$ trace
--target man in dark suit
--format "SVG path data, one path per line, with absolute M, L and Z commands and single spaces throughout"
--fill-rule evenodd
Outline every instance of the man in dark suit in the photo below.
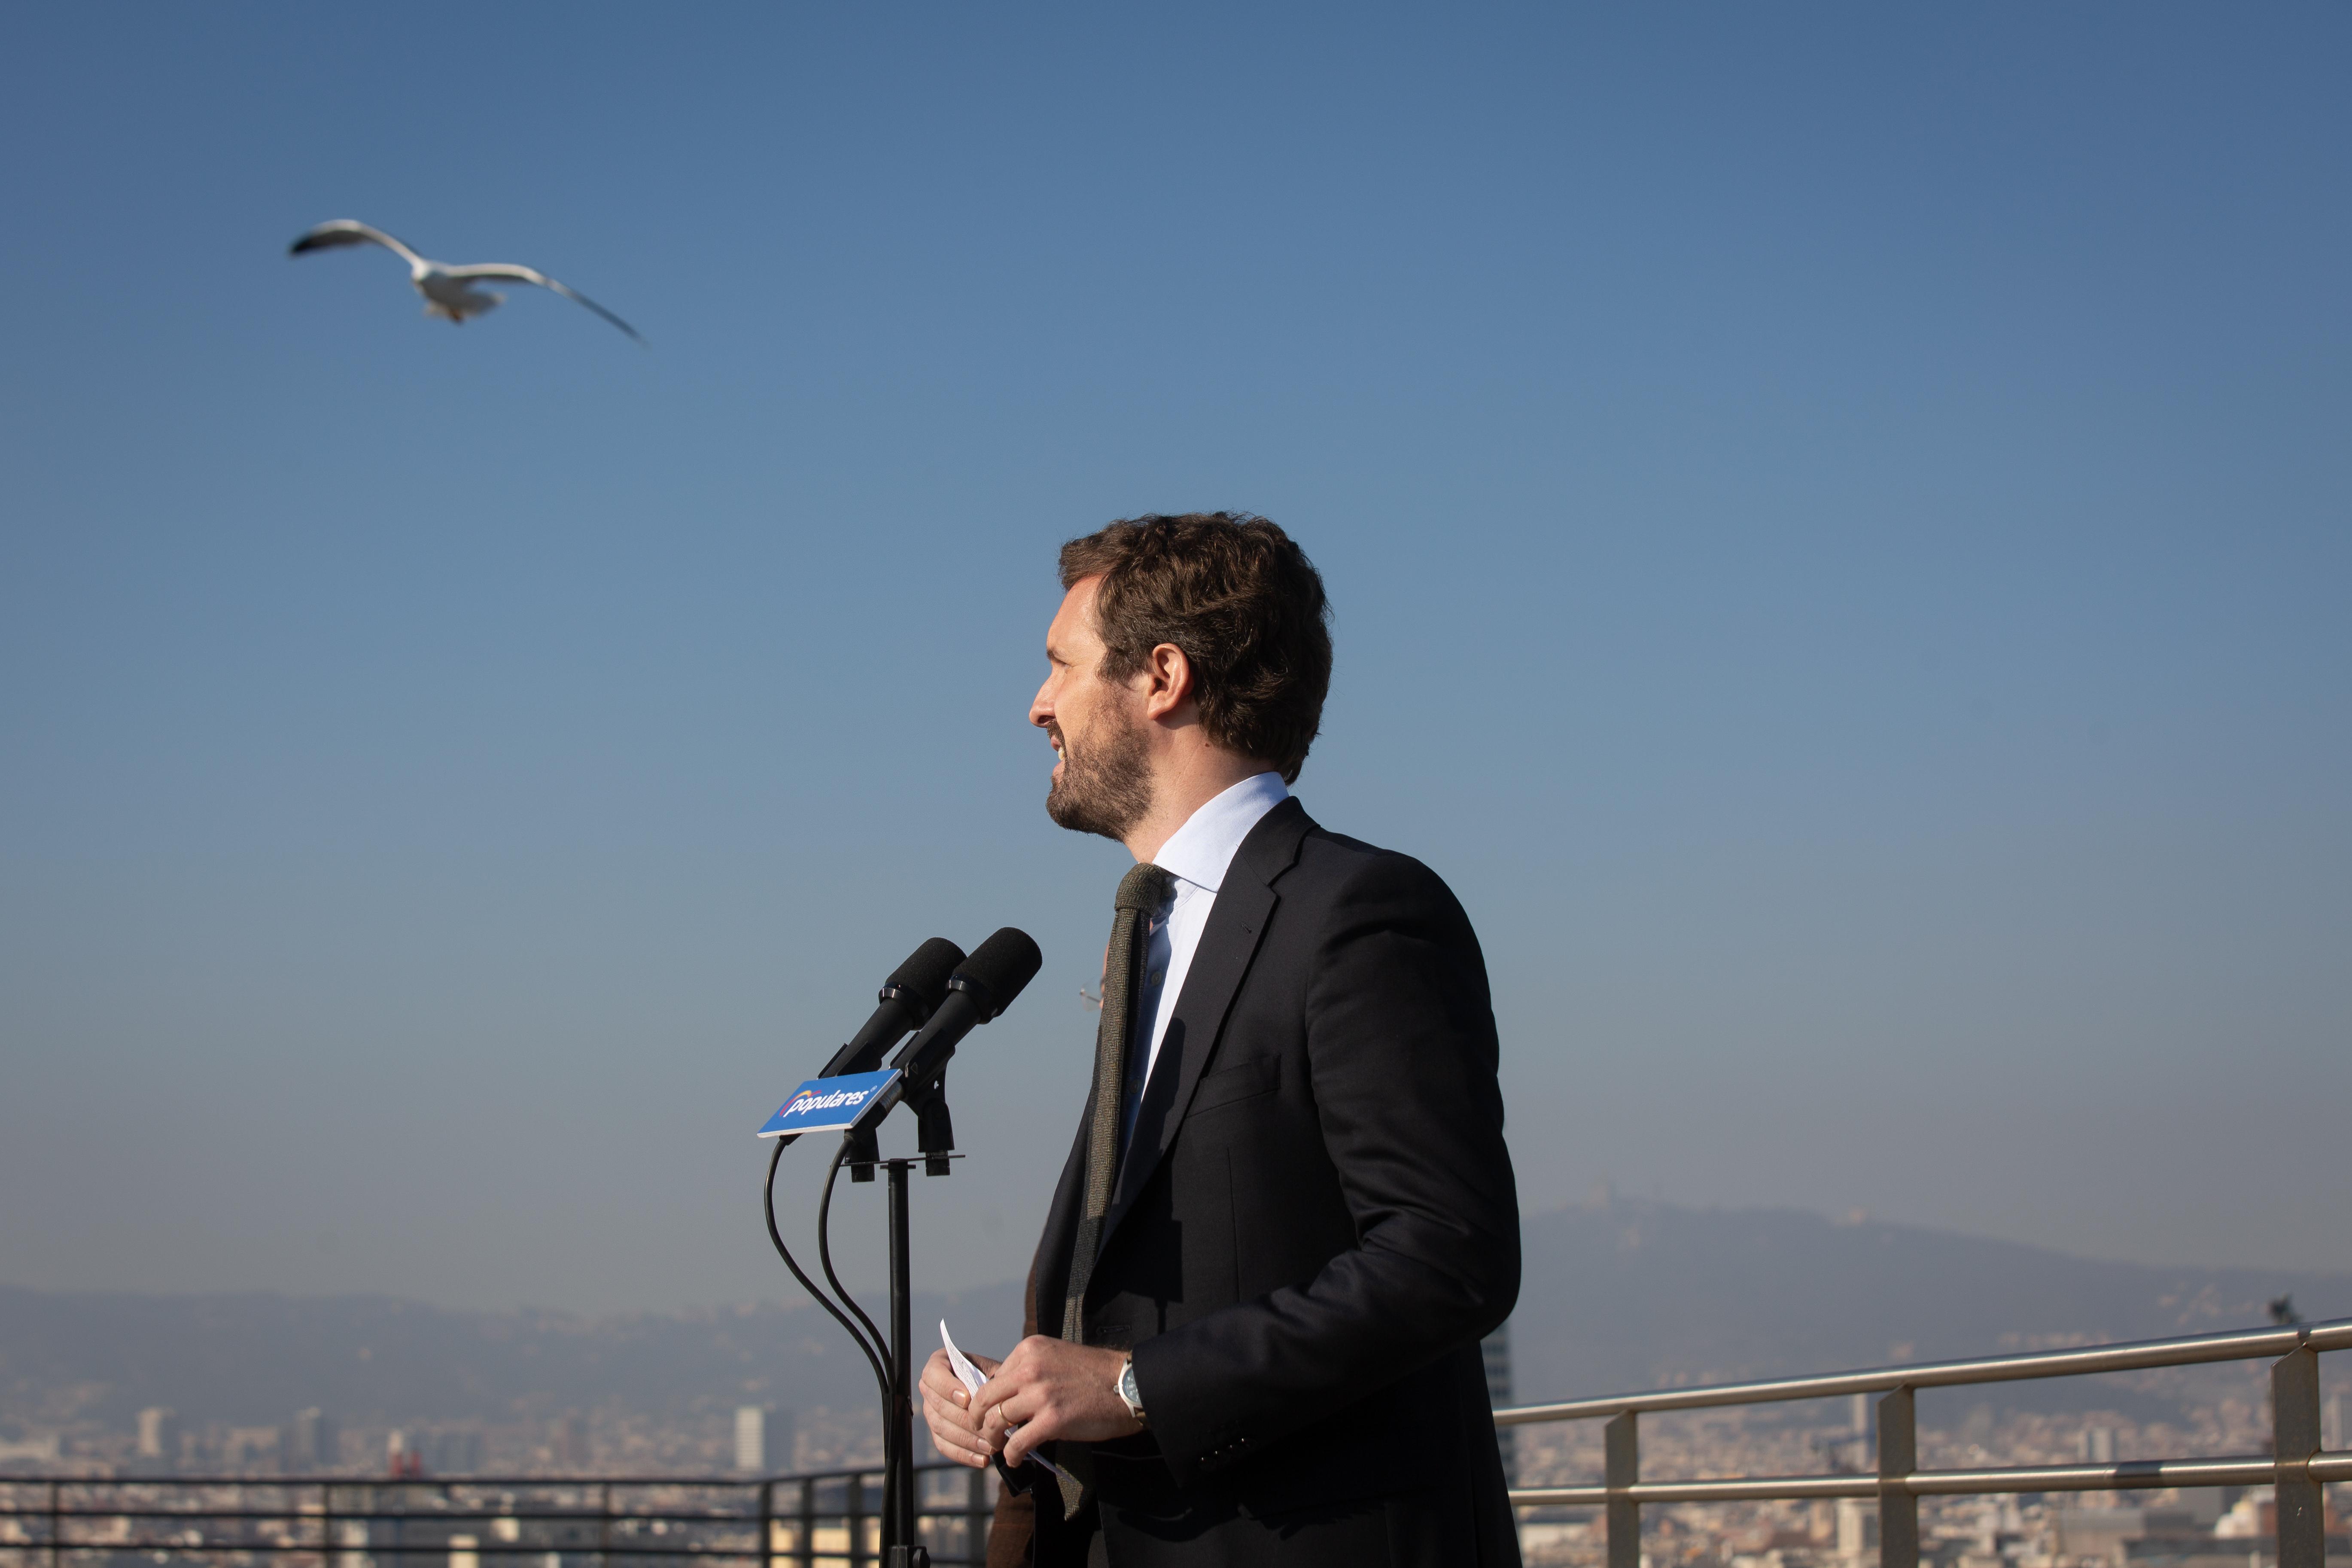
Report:
M 1512 1310 L 1520 1277 L 1517 1204 L 1496 1079 L 1497 1044 L 1480 948 L 1465 914 L 1441 879 L 1415 860 L 1323 830 L 1288 794 L 1318 729 L 1331 664 L 1322 582 L 1301 551 L 1271 521 L 1221 513 L 1121 521 L 1063 549 L 1064 603 L 1048 633 L 1049 676 L 1031 711 L 1059 753 L 1047 808 L 1061 825 L 1120 839 L 1137 858 L 1115 898 L 1092 1092 L 1032 1268 L 1032 1331 L 971 1396 L 937 1354 L 921 1379 L 926 1411 L 939 1451 L 968 1465 L 1000 1458 L 1034 1513 L 1026 1560 L 1042 1565 L 1517 1564 L 1517 1549 L 1478 1344 Z M 1013 1560 L 1018 1505 L 1003 1511 L 991 1561 Z

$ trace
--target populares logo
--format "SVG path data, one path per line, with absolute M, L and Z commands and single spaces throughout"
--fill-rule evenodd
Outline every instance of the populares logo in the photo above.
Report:
M 801 1134 L 849 1128 L 874 1111 L 887 1108 L 891 1087 L 900 1076 L 895 1068 L 813 1079 L 803 1082 L 759 1131 L 761 1137 Z
M 788 1105 L 785 1111 L 786 1116 L 798 1116 L 818 1110 L 857 1106 L 868 1099 L 873 1091 L 869 1089 L 838 1090 L 824 1094 L 803 1091 Z

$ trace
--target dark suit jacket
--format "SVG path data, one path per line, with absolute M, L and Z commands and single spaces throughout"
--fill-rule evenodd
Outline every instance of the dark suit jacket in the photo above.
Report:
M 1483 959 L 1466 915 L 1440 879 L 1415 860 L 1323 831 L 1294 799 L 1271 811 L 1244 839 L 1220 889 L 1160 1049 L 1116 1184 L 1084 1317 L 1088 1343 L 1132 1349 L 1150 1429 L 1138 1438 L 1088 1446 L 1109 1562 L 1116 1565 L 1204 1563 L 1517 1564 L 1518 1556 L 1478 1344 L 1512 1310 L 1519 1281 L 1518 1219 L 1496 1076 L 1498 1047 Z M 1036 1264 L 1040 1317 L 1059 1320 L 1083 1193 L 1083 1124 L 1055 1196 Z M 1085 1561 L 1049 1487 L 1037 1508 L 1037 1563 Z

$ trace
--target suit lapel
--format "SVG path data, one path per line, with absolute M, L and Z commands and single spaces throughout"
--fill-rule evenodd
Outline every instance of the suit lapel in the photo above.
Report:
M 1223 1027 L 1224 1021 L 1279 900 L 1271 884 L 1295 862 L 1300 842 L 1312 824 L 1294 796 L 1277 805 L 1245 837 L 1218 891 L 1139 1106 L 1132 1141 L 1122 1160 L 1101 1237 L 1105 1247 L 1172 1144 L 1194 1089 Z
M 1040 1331 L 1056 1337 L 1060 1332 L 1080 1205 L 1083 1200 L 1084 1154 L 1091 1123 L 1091 1107 L 1082 1114 L 1076 1137 L 1054 1195 L 1033 1268 L 1040 1303 Z

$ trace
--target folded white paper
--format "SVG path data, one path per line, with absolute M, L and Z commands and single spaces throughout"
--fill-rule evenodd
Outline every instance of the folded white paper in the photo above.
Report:
M 942 1319 L 940 1326 L 943 1344 L 952 1368 L 970 1394 L 976 1394 L 990 1378 L 960 1350 L 950 1336 L 946 1322 Z M 1027 1459 L 1058 1477 L 1068 1479 L 1066 1472 L 1038 1453 L 1032 1452 Z M 1008 1432 L 1019 1430 L 1018 1426 L 1009 1426 Z

